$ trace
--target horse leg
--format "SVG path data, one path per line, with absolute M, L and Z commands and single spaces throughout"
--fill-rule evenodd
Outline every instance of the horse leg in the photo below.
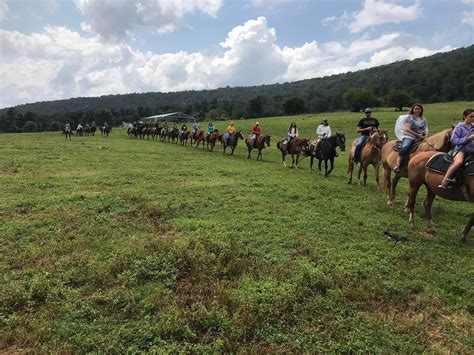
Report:
M 375 178 L 377 186 L 377 191 L 379 192 L 381 191 L 380 186 L 379 177 L 380 163 L 378 162 L 372 166 L 374 166 L 374 168 Z
M 417 184 L 410 184 L 407 203 L 406 206 L 407 211 L 409 214 L 409 222 L 413 227 L 414 223 L 414 209 L 416 201 L 417 194 L 421 185 Z
M 367 185 L 367 180 L 368 172 L 367 174 L 368 166 L 369 165 L 367 165 L 363 167 L 363 174 L 364 172 L 363 179 L 363 186 L 366 187 Z
M 252 148 L 248 147 L 248 155 L 247 159 L 250 159 L 251 155 L 251 149 Z M 257 159 L 258 161 L 258 157 L 257 155 Z
M 326 158 L 324 161 L 325 167 L 325 177 L 329 176 L 328 175 L 328 166 Z
M 361 175 L 363 168 L 362 164 L 363 164 L 361 160 L 359 164 L 358 175 L 357 179 L 358 181 L 358 185 L 361 186 L 362 184 Z
M 349 159 L 348 168 L 347 172 L 349 180 L 348 179 L 348 184 L 351 184 L 352 182 L 352 178 L 354 166 L 354 163 L 353 165 L 351 154 L 349 154 Z
M 389 190 L 388 206 L 393 206 L 395 199 L 396 193 L 396 189 L 399 179 L 400 181 L 401 175 L 397 174 L 396 173 L 391 183 L 391 187 Z
M 472 213 L 470 217 L 470 219 L 463 230 L 460 241 L 464 243 L 468 242 L 467 241 L 467 236 L 471 228 L 474 224 L 474 213 Z
M 326 176 L 329 176 L 332 171 L 334 167 L 334 158 L 331 158 L 330 161 L 330 170 L 328 171 Z
M 232 145 L 232 150 L 230 155 L 233 155 L 234 153 L 234 151 L 236 147 L 235 144 L 233 147 Z
M 313 169 L 314 155 L 311 155 L 310 162 L 310 171 L 311 175 L 313 173 Z
M 285 160 L 286 154 L 283 152 L 281 152 L 282 156 L 282 162 L 284 166 L 285 167 L 286 167 L 286 163 Z
M 257 157 L 257 162 L 260 158 L 260 160 L 263 160 L 262 153 L 262 151 L 263 150 L 259 149 Z
M 427 195 L 424 201 L 424 205 L 426 217 L 428 221 L 427 225 L 429 233 L 433 235 L 436 235 L 437 231 L 436 230 L 433 226 L 432 214 L 431 210 L 433 201 L 436 196 L 436 195 L 427 185 Z

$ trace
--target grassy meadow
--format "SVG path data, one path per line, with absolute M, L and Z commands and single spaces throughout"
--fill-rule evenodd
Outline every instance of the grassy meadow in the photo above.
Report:
M 474 352 L 474 253 L 473 230 L 468 244 L 461 244 L 458 237 L 472 210 L 472 204 L 435 199 L 433 210 L 437 239 L 427 234 L 421 207 L 426 190 L 421 188 L 416 207 L 416 228 L 412 230 L 403 211 L 408 186 L 406 179 L 400 181 L 395 208 L 387 207 L 385 194 L 377 192 L 371 167 L 366 188 L 346 182 L 348 152 L 341 153 L 329 178 L 309 173 L 309 158 L 303 159 L 299 169 L 283 168 L 276 142 L 285 135 L 291 119 L 296 121 L 302 137 L 314 138 L 317 124 L 327 117 L 334 132 L 346 132 L 347 144 L 356 138 L 355 127 L 362 114 L 340 112 L 324 114 L 259 119 L 263 133 L 272 135 L 271 147 L 264 150 L 262 162 L 246 159 L 246 146 L 241 140 L 233 156 L 223 155 L 219 146 L 212 152 L 166 143 L 126 138 L 125 129 L 115 128 L 109 138 L 75 136 L 67 142 L 59 132 L 0 135 L 0 351 L 71 352 L 246 352 Z M 474 102 L 425 105 L 431 134 L 459 121 L 464 108 L 473 107 Z M 393 129 L 398 113 L 387 109 L 374 113 L 393 140 Z M 254 120 L 236 121 L 237 128 L 249 132 Z M 400 243 L 385 236 L 384 231 L 401 238 Z M 217 122 L 216 127 L 223 130 L 228 122 Z

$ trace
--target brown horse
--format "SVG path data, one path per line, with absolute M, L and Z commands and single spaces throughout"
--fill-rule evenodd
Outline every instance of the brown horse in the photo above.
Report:
M 228 141 L 225 139 L 225 135 L 222 139 L 223 143 L 223 153 L 225 153 L 227 147 L 229 146 L 231 147 L 231 151 L 230 155 L 233 155 L 235 149 L 238 143 L 238 140 L 241 139 L 245 139 L 243 135 L 241 130 L 240 130 L 233 132 Z
M 271 136 L 267 135 L 260 135 L 256 138 L 255 145 L 254 147 L 252 135 L 248 135 L 246 142 L 248 150 L 248 159 L 252 158 L 251 157 L 251 152 L 253 148 L 258 149 L 257 162 L 259 159 L 263 160 L 262 157 L 262 151 L 265 147 L 265 144 L 268 148 L 270 146 L 270 142 Z
M 325 168 L 325 177 L 328 177 L 334 168 L 334 159 L 337 155 L 336 147 L 340 147 L 341 151 L 346 151 L 345 138 L 345 133 L 336 133 L 336 135 L 331 136 L 327 139 L 323 139 L 317 147 L 317 143 L 312 143 L 309 150 L 311 158 L 310 159 L 310 172 L 311 174 L 313 171 L 314 158 L 318 159 L 318 167 L 319 175 L 322 175 L 322 163 L 324 160 Z M 328 161 L 330 162 L 330 167 L 328 171 Z
M 381 160 L 384 171 L 384 186 L 388 194 L 388 205 L 393 207 L 396 193 L 396 187 L 400 178 L 403 177 L 408 177 L 407 165 L 403 166 L 400 172 L 395 174 L 392 181 L 391 176 L 391 172 L 394 168 L 396 164 L 398 153 L 393 148 L 397 141 L 393 140 L 384 145 L 381 151 Z M 418 145 L 415 151 L 409 154 L 408 159 L 410 159 L 417 153 L 425 151 L 438 151 L 447 152 L 450 148 L 450 143 L 449 141 L 453 128 L 451 127 L 435 134 L 427 138 Z
M 430 233 L 437 234 L 433 226 L 431 209 L 433 201 L 436 195 L 449 200 L 474 202 L 474 175 L 464 176 L 464 185 L 455 184 L 451 189 L 445 189 L 438 187 L 445 175 L 431 170 L 426 167 L 428 160 L 435 155 L 444 153 L 432 152 L 422 152 L 411 158 L 408 167 L 409 191 L 407 206 L 407 211 L 409 214 L 409 222 L 414 224 L 414 208 L 418 191 L 421 185 L 425 185 L 427 189 L 427 195 L 424 202 L 424 207 Z M 466 243 L 468 234 L 474 222 L 474 213 L 471 213 L 470 218 L 461 235 L 461 241 Z
M 71 129 L 70 128 L 66 129 L 66 127 L 63 131 L 63 134 L 65 134 L 65 139 L 67 140 L 69 136 L 70 141 L 71 139 L 72 134 L 73 134 Z
M 216 141 L 218 140 L 219 134 L 218 130 L 214 130 L 213 132 L 207 135 L 206 136 L 205 138 L 207 143 L 207 147 L 208 151 L 213 151 Z
M 204 132 L 202 131 L 204 130 L 198 129 L 194 134 L 192 137 L 192 143 L 193 141 L 195 145 L 196 143 L 196 147 L 197 149 L 202 141 L 203 150 L 205 146 Z
M 288 153 L 287 153 L 286 148 L 287 142 L 286 144 L 287 138 L 281 140 L 277 143 L 277 147 L 280 151 L 282 156 L 282 163 L 286 168 L 285 156 L 290 153 L 292 158 L 292 163 L 291 168 L 295 167 L 296 169 L 298 166 L 299 158 L 302 151 L 306 151 L 308 156 L 311 154 L 309 153 L 310 147 L 310 143 L 309 139 L 303 138 L 295 138 L 289 148 Z M 296 156 L 296 166 L 295 163 L 295 154 Z
M 376 130 L 368 139 L 361 150 L 358 174 L 359 185 L 367 186 L 367 169 L 369 165 L 373 165 L 377 187 L 377 190 L 380 191 L 379 174 L 381 155 L 381 150 L 388 140 L 388 132 L 385 130 Z M 352 144 L 351 150 L 349 156 L 348 175 L 349 179 L 348 183 L 351 184 L 354 167 L 353 158 L 355 152 L 355 148 L 357 140 L 355 140 Z M 364 173 L 362 182 L 361 175 L 363 170 Z
M 187 130 L 181 133 L 179 137 L 180 137 L 180 141 L 182 145 L 187 146 L 188 142 L 188 138 L 189 139 L 191 135 L 191 131 Z

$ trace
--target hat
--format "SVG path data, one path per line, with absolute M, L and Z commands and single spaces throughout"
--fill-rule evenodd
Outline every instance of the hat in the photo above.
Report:
M 371 108 L 367 108 L 363 111 L 367 113 L 368 112 L 372 112 L 372 109 Z
M 327 123 L 329 121 L 327 119 L 323 119 L 323 122 Z
M 259 125 L 259 122 L 257 120 L 256 125 Z

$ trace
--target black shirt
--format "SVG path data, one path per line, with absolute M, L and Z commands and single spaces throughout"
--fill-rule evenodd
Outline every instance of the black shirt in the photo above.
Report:
M 365 117 L 361 119 L 358 124 L 357 127 L 362 129 L 370 127 L 374 127 L 378 129 L 380 124 L 379 125 L 379 121 L 376 118 L 372 117 L 369 118 Z M 361 135 L 370 135 L 370 131 L 363 131 L 362 133 L 361 131 Z

